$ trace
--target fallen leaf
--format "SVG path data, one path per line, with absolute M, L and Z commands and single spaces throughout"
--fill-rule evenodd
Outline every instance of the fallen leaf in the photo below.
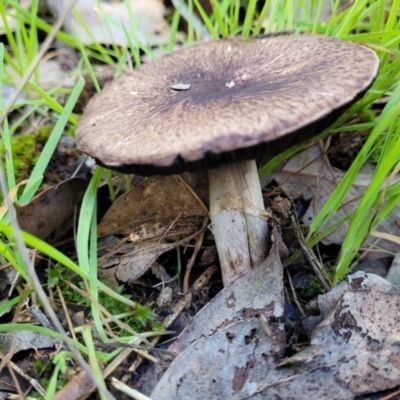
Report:
M 127 254 L 120 257 L 112 257 L 115 259 L 114 266 L 112 266 L 113 260 L 110 262 L 99 262 L 99 275 L 100 279 L 108 279 L 112 286 L 115 286 L 115 277 L 122 282 L 130 282 L 137 279 L 145 273 L 162 254 L 188 242 L 196 237 L 206 230 L 202 229 L 183 239 L 170 243 L 160 243 L 156 240 L 142 242 L 132 247 L 132 251 Z
M 346 280 L 333 287 L 329 292 L 318 296 L 317 302 L 321 315 L 317 317 L 313 315 L 306 317 L 302 320 L 302 324 L 308 336 L 312 337 L 312 332 L 320 322 L 330 314 L 337 304 L 345 292 L 350 291 L 366 290 L 367 291 L 378 291 L 388 293 L 390 292 L 392 287 L 391 283 L 387 280 L 375 274 L 362 271 L 358 271 L 350 275 L 348 275 Z
M 3 84 L 1 88 L 2 96 L 5 105 L 7 106 L 12 100 L 18 89 L 14 86 L 6 84 Z M 14 105 L 17 105 L 18 103 L 22 103 L 22 104 L 27 100 L 25 95 L 23 93 L 19 93 L 16 100 L 15 101 Z
M 151 395 L 159 400 L 174 398 L 176 400 L 189 398 L 194 399 L 250 399 L 255 400 L 279 398 L 290 399 L 299 398 L 299 393 L 307 394 L 307 399 L 337 399 L 342 400 L 353 399 L 357 396 L 381 391 L 397 387 L 400 377 L 400 348 L 399 344 L 400 330 L 400 322 L 398 316 L 400 296 L 375 291 L 371 292 L 359 291 L 345 293 L 329 317 L 323 321 L 315 332 L 310 347 L 276 365 L 270 355 L 271 348 L 268 335 L 261 337 L 261 330 L 254 319 L 237 322 L 222 329 L 212 336 L 202 338 L 194 342 L 176 358 Z M 243 336 L 249 340 L 243 340 Z
M 320 385 L 328 389 L 327 382 L 334 380 L 336 382 L 334 386 L 339 397 L 334 398 L 353 398 L 358 395 L 370 394 L 397 386 L 400 378 L 400 346 L 398 345 L 400 336 L 400 323 L 398 313 L 400 302 L 400 296 L 376 291 L 350 291 L 345 293 L 332 313 L 318 326 L 313 335 L 310 347 L 280 364 L 284 367 L 301 365 L 303 377 L 312 378 L 316 385 Z M 299 389 L 304 393 L 306 389 L 301 383 Z
M 47 91 L 56 88 L 71 88 L 75 86 L 79 73 L 77 70 L 65 71 L 57 60 L 50 59 L 42 61 L 39 65 L 38 74 L 39 79 L 38 84 L 42 90 Z
M 64 231 L 72 227 L 72 218 L 75 207 L 81 200 L 88 185 L 88 181 L 80 178 L 73 178 L 46 190 L 38 195 L 28 204 L 24 206 L 20 206 L 16 205 L 17 218 L 21 229 L 28 232 L 41 239 L 46 239 L 60 227 L 62 227 Z
M 247 394 L 254 392 L 267 371 L 273 368 L 274 363 L 271 355 L 271 343 L 259 320 L 255 317 L 242 321 L 238 321 L 220 330 L 212 336 L 202 338 L 193 343 L 175 359 L 160 381 L 150 397 L 159 400 L 169 399 L 213 400 L 246 398 Z
M 27 393 L 31 387 L 30 383 L 16 371 L 11 376 L 10 369 L 6 365 L 0 372 L 0 399 L 3 399 L 3 393 L 6 392 L 9 394 L 12 393 L 18 393 L 17 384 L 23 393 Z M 17 368 L 26 374 L 32 373 L 33 366 L 31 361 L 28 361 L 26 358 L 22 360 L 16 360 L 15 364 Z
M 217 399 L 240 398 L 254 392 L 265 373 L 274 367 L 274 360 L 280 359 L 284 354 L 285 336 L 283 325 L 280 321 L 284 313 L 283 270 L 279 256 L 278 245 L 274 245 L 269 256 L 263 264 L 240 277 L 222 291 L 196 315 L 192 321 L 168 350 L 168 354 L 178 355 L 166 371 L 151 395 L 152 398 L 163 399 Z M 273 235 L 279 235 L 275 228 Z
M 21 329 L 3 334 L 0 335 L 0 346 L 3 352 L 6 353 L 10 351 L 14 354 L 24 350 L 33 349 L 53 348 L 55 346 L 56 340 L 47 335 L 29 330 L 23 330 L 23 323 L 38 324 L 49 329 L 55 330 L 54 329 L 47 318 L 37 306 L 31 306 L 19 311 L 17 322 L 21 325 Z
M 269 256 L 263 264 L 235 280 L 232 284 L 225 288 L 212 299 L 194 318 L 187 328 L 182 332 L 177 341 L 172 344 L 169 351 L 178 353 L 184 350 L 193 342 L 202 337 L 212 335 L 218 330 L 239 320 L 261 315 L 268 319 L 271 318 L 278 320 L 283 317 L 284 307 L 283 284 L 283 268 L 279 256 L 278 246 L 274 246 Z
M 45 59 L 47 60 L 42 60 L 37 69 L 37 73 L 32 78 L 33 82 L 44 91 L 50 91 L 59 88 L 71 88 L 75 86 L 79 73 L 75 68 L 75 70 L 65 71 L 57 60 L 53 59 Z M 14 82 L 20 82 L 21 77 L 17 72 L 8 65 L 6 65 L 5 70 L 10 79 Z M 32 86 L 29 89 L 29 98 L 38 98 L 38 95 Z M 8 90 L 9 92 L 8 96 L 10 99 L 16 90 L 10 86 Z M 16 102 L 22 102 L 26 99 L 24 94 L 20 94 Z
M 29 180 L 23 180 L 12 188 L 8 193 L 8 197 L 11 202 L 15 202 L 14 201 L 17 196 L 18 192 L 22 185 L 28 184 Z M 8 209 L 6 204 L 3 200 L 3 202 L 0 206 L 0 219 L 1 219 L 5 216 L 8 211 Z
M 2 351 L 6 353 L 11 350 L 15 353 L 25 350 L 30 349 L 36 349 L 51 348 L 55 346 L 52 340 L 49 336 L 39 333 L 27 330 L 23 330 L 23 326 L 21 323 L 21 330 L 6 334 L 0 336 L 0 343 Z
M 106 213 L 98 227 L 98 236 L 121 234 L 130 235 L 138 240 L 150 239 L 160 237 L 173 237 L 184 234 L 190 234 L 196 229 L 203 218 L 207 215 L 207 211 L 201 206 L 199 202 L 187 188 L 184 182 L 177 176 L 156 176 L 145 180 L 117 199 Z
M 75 400 L 80 399 L 84 396 L 90 394 L 95 388 L 93 382 L 86 372 L 82 370 L 77 374 L 61 389 L 54 395 L 53 400 Z
M 280 362 L 274 351 L 274 336 L 271 332 L 271 323 L 265 328 L 256 318 L 250 318 L 231 323 L 232 319 L 228 316 L 226 323 L 213 324 L 218 328 L 213 333 L 206 327 L 202 336 L 200 324 L 191 324 L 180 336 L 191 330 L 196 330 L 194 340 L 181 341 L 185 344 L 171 349 L 180 352 L 161 378 L 151 395 L 158 400 L 170 399 L 181 400 L 189 398 L 193 400 L 208 399 L 247 399 L 256 400 L 280 398 L 285 399 L 299 398 L 299 394 L 306 394 L 309 400 L 330 399 L 347 400 L 397 387 L 400 377 L 400 320 L 398 315 L 400 296 L 373 290 L 373 287 L 388 289 L 383 279 L 358 274 L 351 278 L 348 285 L 354 291 L 345 291 L 327 317 L 314 330 L 310 346 L 295 355 Z M 241 316 L 235 308 L 236 318 Z M 260 297 L 261 292 L 254 295 Z M 235 307 L 236 298 L 232 303 Z M 243 277 L 233 283 L 238 283 Z M 212 312 L 207 315 L 212 318 Z

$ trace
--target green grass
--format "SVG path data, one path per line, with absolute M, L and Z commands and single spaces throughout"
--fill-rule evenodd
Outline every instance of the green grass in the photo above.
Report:
M 361 43 L 377 51 L 382 66 L 379 75 L 369 92 L 321 136 L 334 132 L 366 130 L 370 132 L 367 141 L 331 197 L 310 225 L 306 241 L 311 248 L 330 233 L 329 222 L 338 209 L 363 165 L 373 157 L 376 162 L 375 174 L 361 201 L 360 207 L 348 217 L 349 229 L 338 258 L 334 281 L 341 279 L 357 256 L 365 239 L 400 201 L 400 184 L 391 182 L 391 173 L 397 169 L 400 161 L 400 127 L 398 123 L 400 111 L 400 51 L 400 24 L 398 14 L 400 0 L 355 0 L 350 8 L 341 8 L 338 1 L 332 1 L 333 13 L 328 20 L 320 22 L 323 2 L 316 0 L 266 1 L 260 8 L 255 0 L 232 0 L 212 1 L 213 15 L 206 15 L 198 0 L 188 0 L 186 4 L 188 27 L 187 35 L 180 39 L 188 44 L 201 39 L 205 32 L 213 39 L 234 35 L 249 36 L 279 31 L 310 32 L 332 36 L 345 40 Z M 98 168 L 91 181 L 80 210 L 77 234 L 77 263 L 46 243 L 28 234 L 19 232 L 12 212 L 5 215 L 0 223 L 0 262 L 8 263 L 20 273 L 24 284 L 31 291 L 41 292 L 33 272 L 27 264 L 26 248 L 32 248 L 52 260 L 56 270 L 64 269 L 75 276 L 76 286 L 83 292 L 75 291 L 76 301 L 90 302 L 92 324 L 101 340 L 107 343 L 122 341 L 133 344 L 148 343 L 148 337 L 156 333 L 143 331 L 139 333 L 133 330 L 132 320 L 112 318 L 113 308 L 127 311 L 127 307 L 140 318 L 151 318 L 151 312 L 99 281 L 97 277 L 96 193 L 100 184 L 111 179 L 102 168 Z M 79 117 L 72 112 L 84 85 L 83 78 L 79 78 L 74 88 L 68 92 L 66 101 L 60 101 L 65 95 L 65 89 L 47 92 L 40 87 L 38 69 L 34 67 L 32 75 L 23 82 L 25 93 L 35 91 L 37 96 L 11 108 L 16 111 L 12 116 L 3 114 L 1 130 L 1 147 L 4 157 L 3 195 L 20 184 L 17 158 L 18 154 L 13 138 L 26 131 L 29 119 L 50 117 L 51 132 L 29 175 L 29 181 L 17 191 L 16 200 L 21 205 L 28 203 L 39 190 L 50 159 L 63 133 L 78 124 Z M 33 1 L 30 10 L 24 10 L 16 0 L 0 1 L 0 17 L 4 20 L 10 7 L 16 11 L 17 29 L 13 32 L 6 23 L 5 28 L 8 45 L 0 44 L 0 83 L 17 84 L 24 80 L 26 71 L 34 65 L 40 44 L 38 40 L 39 32 L 46 34 L 52 31 L 52 25 L 37 16 L 38 0 Z M 128 47 L 106 46 L 96 43 L 86 47 L 71 35 L 58 31 L 55 37 L 67 45 L 79 50 L 81 54 L 80 73 L 89 73 L 99 91 L 93 68 L 94 63 L 116 65 L 118 72 L 122 71 L 129 56 L 135 65 L 141 65 L 141 52 L 154 58 L 153 49 L 145 44 L 138 44 L 138 37 L 128 37 Z M 71 340 L 71 345 L 94 367 L 97 359 L 109 364 L 122 350 L 123 346 L 110 353 L 96 351 L 91 329 L 84 327 L 81 332 L 84 340 L 80 343 Z M 47 398 L 51 398 L 61 381 L 71 349 L 56 356 L 45 386 Z M 180 12 L 176 9 L 169 17 L 171 32 L 169 39 L 162 47 L 164 52 L 172 51 L 177 40 Z M 3 324 L 0 328 L 1 332 L 23 329 L 30 329 L 67 341 L 64 335 L 35 325 Z M 259 170 L 262 176 L 287 158 L 299 151 L 298 147 L 277 156 Z M 372 102 L 386 96 L 391 96 L 381 113 L 373 116 L 369 111 Z M 14 307 L 20 301 L 18 296 L 0 305 L 0 312 Z M 350 123 L 354 115 L 368 114 L 372 120 L 364 123 Z M 100 369 L 92 368 L 99 385 L 105 385 Z M 103 320 L 107 317 L 111 318 L 115 335 L 111 335 Z M 196 8 L 204 26 L 199 30 L 197 25 Z M 0 95 L 0 110 L 7 110 Z M 66 296 L 72 287 L 63 285 Z M 240 5 L 245 5 L 246 12 L 243 17 Z M 132 26 L 138 25 L 131 14 Z M 49 306 L 42 298 L 44 308 Z M 122 331 L 123 337 L 117 338 Z

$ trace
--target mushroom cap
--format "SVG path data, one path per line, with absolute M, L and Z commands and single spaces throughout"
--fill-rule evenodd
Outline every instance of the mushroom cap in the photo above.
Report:
M 146 175 L 176 173 L 197 168 L 201 165 L 214 167 L 223 162 L 254 158 L 258 155 L 272 155 L 317 134 L 327 127 L 350 105 L 362 96 L 371 85 L 378 72 L 379 60 L 375 53 L 366 47 L 324 36 L 310 35 L 280 35 L 251 39 L 246 42 L 235 39 L 213 41 L 190 46 L 164 56 L 159 60 L 118 76 L 90 101 L 76 133 L 78 148 L 95 158 L 98 163 L 109 168 Z

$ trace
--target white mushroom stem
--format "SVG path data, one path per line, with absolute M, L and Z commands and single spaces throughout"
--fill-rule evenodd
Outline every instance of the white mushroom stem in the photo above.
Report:
M 267 248 L 267 215 L 264 206 L 260 184 L 255 161 L 244 161 L 232 164 L 226 164 L 214 169 L 209 169 L 210 209 L 211 228 L 214 235 L 221 266 L 224 286 L 228 286 L 231 282 L 251 269 L 261 264 L 265 259 Z

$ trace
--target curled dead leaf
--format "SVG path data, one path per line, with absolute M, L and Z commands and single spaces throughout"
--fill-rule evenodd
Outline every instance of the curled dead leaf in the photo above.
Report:
M 60 227 L 64 233 L 72 227 L 72 218 L 75 207 L 82 199 L 88 184 L 87 179 L 74 178 L 65 181 L 44 191 L 37 196 L 28 204 L 24 206 L 20 206 L 16 205 L 17 218 L 21 229 L 28 232 L 41 239 L 46 239 Z
M 128 235 L 135 235 L 138 241 L 148 239 L 164 237 L 174 237 L 181 235 L 193 233 L 198 227 L 207 212 L 199 202 L 187 188 L 184 182 L 177 176 L 156 176 L 145 180 L 117 199 L 106 213 L 98 227 L 98 236 L 103 236 L 119 234 Z

